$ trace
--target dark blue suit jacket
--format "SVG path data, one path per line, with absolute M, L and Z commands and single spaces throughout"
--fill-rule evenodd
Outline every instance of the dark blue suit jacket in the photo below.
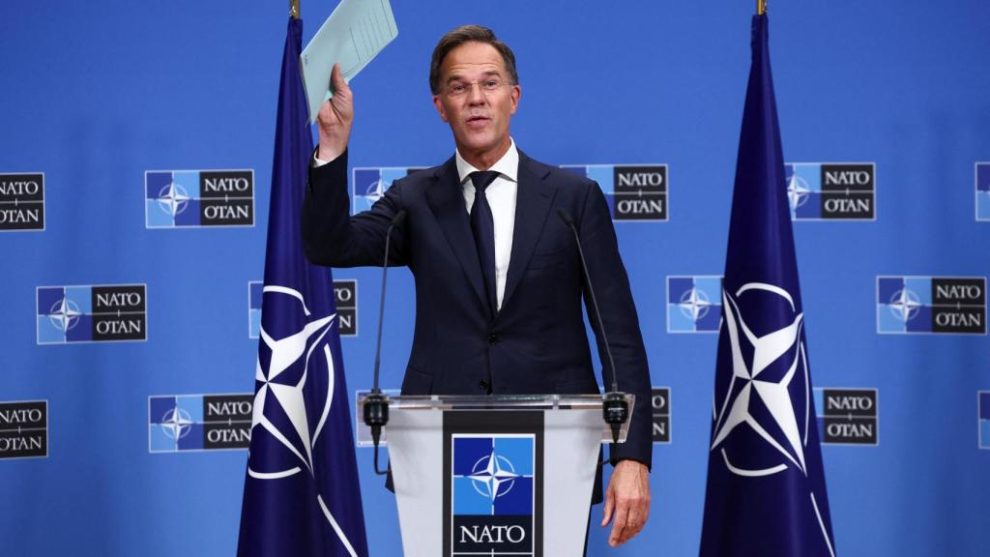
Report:
M 312 262 L 333 267 L 380 266 L 383 260 L 386 228 L 399 209 L 407 210 L 406 222 L 392 232 L 390 263 L 409 266 L 415 278 L 416 312 L 414 339 L 402 387 L 402 394 L 583 394 L 600 392 L 591 359 L 581 302 L 588 295 L 573 234 L 558 215 L 558 207 L 568 211 L 578 228 L 617 369 L 620 390 L 637 395 L 628 442 L 618 445 L 612 457 L 637 460 L 651 466 L 652 449 L 649 371 L 636 312 L 605 198 L 593 181 L 531 159 L 520 152 L 514 234 L 502 307 L 496 316 L 490 315 L 477 253 L 454 158 L 437 167 L 415 172 L 395 182 L 369 211 L 350 217 L 346 153 L 329 164 L 310 170 L 310 184 L 302 215 L 306 254 Z M 607 361 L 599 341 L 601 361 Z

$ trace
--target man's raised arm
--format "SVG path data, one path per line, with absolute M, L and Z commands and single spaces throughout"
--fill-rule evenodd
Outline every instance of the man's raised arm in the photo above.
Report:
M 352 217 L 350 215 L 350 202 L 347 191 L 347 148 L 354 117 L 353 93 L 343 78 L 339 64 L 335 64 L 331 74 L 331 81 L 334 91 L 332 98 L 323 104 L 318 115 L 319 141 L 309 172 L 309 180 L 301 217 L 302 231 L 306 256 L 313 263 L 330 266 L 345 267 L 381 265 L 384 247 L 385 232 L 398 208 L 396 192 L 389 191 L 371 210 Z M 390 260 L 401 264 L 404 243 L 401 232 L 397 229 L 393 234 Z

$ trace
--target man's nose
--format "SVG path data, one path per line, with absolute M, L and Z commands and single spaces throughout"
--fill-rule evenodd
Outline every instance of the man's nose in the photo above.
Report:
M 468 95 L 468 99 L 469 103 L 474 104 L 484 104 L 487 99 L 483 90 L 480 83 L 471 83 L 469 86 Z

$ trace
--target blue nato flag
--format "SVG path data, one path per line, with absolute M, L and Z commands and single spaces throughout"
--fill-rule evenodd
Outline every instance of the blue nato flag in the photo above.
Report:
M 348 403 L 331 281 L 326 269 L 311 266 L 303 255 L 298 213 L 302 205 L 308 167 L 313 148 L 299 66 L 302 26 L 301 20 L 290 19 L 285 43 L 278 104 L 271 195 L 250 451 L 245 482 L 237 556 L 245 557 L 306 556 L 364 556 L 368 554 Z
M 756 15 L 752 23 L 752 60 L 741 131 L 722 295 L 723 315 L 719 336 L 706 495 L 700 556 L 835 556 L 835 549 L 815 417 L 790 212 L 785 187 L 784 165 L 769 60 L 766 15 Z

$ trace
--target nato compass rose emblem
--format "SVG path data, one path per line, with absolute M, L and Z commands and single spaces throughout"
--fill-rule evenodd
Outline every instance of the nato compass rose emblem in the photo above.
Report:
M 684 316 L 688 318 L 693 322 L 696 322 L 707 315 L 712 304 L 705 293 L 697 288 L 692 288 L 682 295 L 678 306 Z
M 182 439 L 188 435 L 192 428 L 193 421 L 188 412 L 177 406 L 167 412 L 162 418 L 160 425 L 162 430 L 168 438 L 175 440 Z
M 735 475 L 751 477 L 773 475 L 793 466 L 806 476 L 805 449 L 807 445 L 810 404 L 808 369 L 805 346 L 802 340 L 803 313 L 797 313 L 793 298 L 786 290 L 770 284 L 754 282 L 745 284 L 733 294 L 723 290 L 724 320 L 730 344 L 732 375 L 717 408 L 714 438 L 710 450 L 719 450 L 727 467 Z M 759 315 L 745 315 L 740 310 L 740 303 L 747 308 L 755 301 L 761 302 L 761 313 L 783 319 L 783 327 L 767 330 L 756 330 Z M 795 411 L 795 402 L 803 411 Z
M 172 217 L 182 213 L 187 207 L 190 197 L 184 188 L 176 182 L 171 182 L 160 190 L 157 200 L 160 209 Z
M 796 173 L 791 176 L 787 186 L 787 195 L 790 207 L 792 212 L 805 204 L 808 200 L 811 190 L 806 181 Z
M 287 319 L 273 320 L 279 326 L 289 323 L 302 325 L 295 330 L 279 332 L 266 330 L 264 322 L 259 331 L 261 342 L 256 372 L 256 393 L 253 406 L 252 437 L 259 428 L 268 434 L 264 439 L 271 444 L 265 450 L 251 452 L 248 471 L 252 477 L 263 480 L 278 480 L 305 471 L 315 474 L 312 452 L 329 415 L 333 397 L 334 371 L 333 357 L 326 339 L 336 315 L 313 316 L 302 294 L 295 289 L 267 284 L 263 289 L 263 296 L 268 297 L 264 315 L 281 316 Z M 319 409 L 320 415 L 308 415 L 306 400 L 311 402 L 310 408 Z M 280 453 L 275 450 L 280 444 L 286 450 Z
M 490 454 L 482 457 L 475 464 L 468 478 L 472 481 L 472 485 L 479 495 L 492 501 L 507 494 L 512 489 L 516 478 L 520 477 L 515 471 L 511 462 L 503 456 L 499 455 L 493 450 Z
M 379 179 L 370 184 L 362 196 L 367 200 L 369 207 L 382 198 L 387 188 L 384 179 Z
M 70 330 L 76 326 L 82 313 L 77 305 L 67 297 L 63 297 L 51 307 L 49 314 L 49 318 L 53 326 L 57 329 L 63 332 Z
M 915 293 L 907 288 L 903 288 L 894 293 L 888 305 L 889 310 L 896 318 L 905 323 L 915 318 L 923 304 Z

